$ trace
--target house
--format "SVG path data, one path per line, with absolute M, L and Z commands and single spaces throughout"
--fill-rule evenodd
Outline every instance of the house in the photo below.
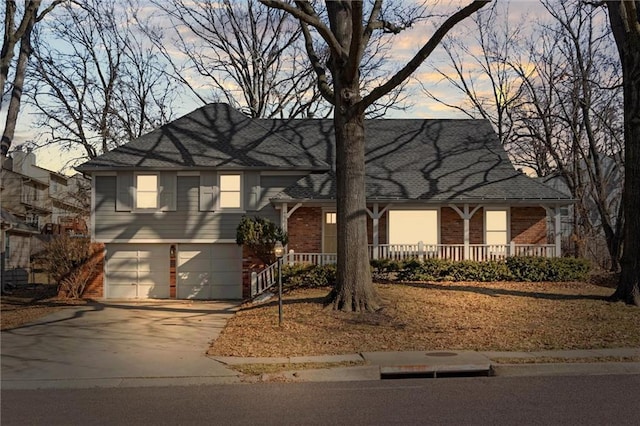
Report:
M 78 173 L 72 176 L 68 176 L 37 166 L 35 153 L 29 150 L 24 151 L 19 147 L 7 157 L 2 157 L 2 165 L 0 179 L 0 206 L 2 210 L 1 236 L 2 258 L 1 262 L 3 282 L 9 280 L 14 284 L 24 283 L 31 270 L 31 257 L 42 248 L 41 234 L 56 227 L 60 227 L 68 232 L 88 234 L 84 220 L 88 218 L 88 203 L 83 203 L 80 193 L 89 194 L 90 183 L 84 176 Z
M 106 252 L 103 298 L 240 298 L 250 295 L 250 255 L 235 243 L 236 228 L 243 215 L 261 215 L 279 224 L 289 232 L 290 260 L 316 259 L 336 252 L 336 235 L 334 149 L 332 120 L 286 120 L 249 118 L 225 104 L 210 104 L 78 167 L 81 172 L 91 175 L 93 185 L 91 230 L 94 240 L 105 244 Z M 546 216 L 552 216 L 558 224 L 560 207 L 572 201 L 565 195 L 514 170 L 489 123 L 482 120 L 388 120 L 367 121 L 366 187 L 371 257 L 418 255 L 480 260 L 528 253 L 559 257 L 559 239 L 547 241 Z

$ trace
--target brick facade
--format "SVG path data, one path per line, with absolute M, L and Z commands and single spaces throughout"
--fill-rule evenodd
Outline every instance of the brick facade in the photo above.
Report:
M 242 295 L 243 299 L 251 298 L 251 276 L 252 272 L 259 272 L 267 266 L 254 254 L 255 253 L 244 245 L 242 248 Z
M 544 208 L 540 207 L 511 207 L 511 239 L 517 244 L 547 244 L 547 231 L 546 212 Z
M 323 216 L 321 207 L 301 207 L 296 210 L 288 220 L 287 229 L 289 240 L 288 249 L 292 249 L 296 252 L 305 253 L 318 253 L 322 252 L 322 240 Z
M 322 249 L 322 207 L 301 207 L 294 212 L 288 223 L 289 243 L 289 248 L 297 252 L 308 253 L 320 253 Z M 545 244 L 547 240 L 546 212 L 543 207 L 512 207 L 510 211 L 511 225 L 511 238 L 517 244 Z M 455 210 L 449 207 L 441 207 L 440 212 L 440 244 L 464 244 L 464 221 Z M 470 244 L 484 244 L 484 208 L 479 208 L 470 219 Z M 379 221 L 379 244 L 387 244 L 387 221 L 388 215 L 384 214 Z M 373 223 L 372 218 L 367 219 L 369 245 L 373 243 Z M 476 206 L 470 206 L 471 210 Z

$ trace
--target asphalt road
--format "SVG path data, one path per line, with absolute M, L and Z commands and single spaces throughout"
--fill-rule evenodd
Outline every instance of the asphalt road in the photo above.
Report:
M 32 390 L 2 390 L 1 425 L 110 425 L 186 425 L 197 424 L 218 425 L 250 424 L 305 425 L 472 424 L 534 424 L 609 425 L 640 424 L 640 375 L 604 376 L 485 378 L 412 379 L 363 382 L 245 384 L 180 387 L 112 388 Z

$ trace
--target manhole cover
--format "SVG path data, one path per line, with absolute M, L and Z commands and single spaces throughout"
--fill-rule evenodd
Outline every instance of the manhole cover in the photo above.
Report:
M 453 352 L 429 352 L 425 354 L 426 356 L 441 357 L 447 357 L 454 356 L 457 354 Z

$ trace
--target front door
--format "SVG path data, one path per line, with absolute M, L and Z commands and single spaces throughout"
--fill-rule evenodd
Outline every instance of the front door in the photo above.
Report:
M 324 212 L 323 227 L 323 247 L 322 249 L 323 253 L 331 253 L 329 254 L 337 253 L 337 227 L 336 212 L 330 212 L 326 211 L 328 212 Z

